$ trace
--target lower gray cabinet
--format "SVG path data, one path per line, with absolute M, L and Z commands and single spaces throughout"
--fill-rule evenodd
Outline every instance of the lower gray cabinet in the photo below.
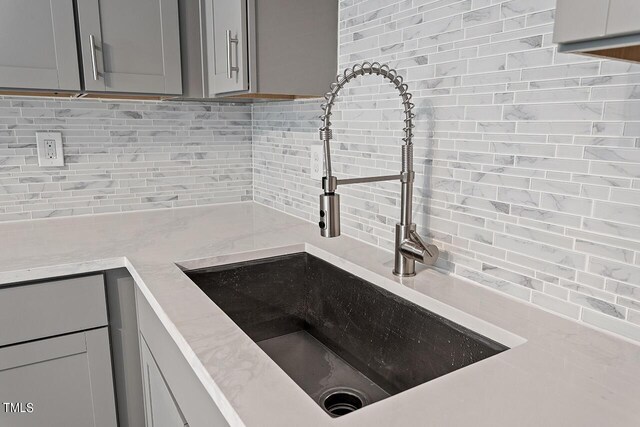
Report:
M 128 271 L 124 268 L 105 271 L 106 290 L 112 358 L 113 372 L 119 427 L 141 427 L 145 425 L 145 419 L 143 397 L 143 386 L 140 359 L 140 350 L 135 299 L 135 283 Z
M 164 427 L 183 426 L 182 422 L 188 423 L 189 427 L 229 427 L 228 423 L 189 363 L 140 290 L 136 289 L 135 295 L 140 335 L 140 345 L 143 374 L 147 427 Z
M 145 408 L 147 423 L 147 427 L 183 427 L 188 425 L 185 420 L 171 392 L 154 359 L 143 337 L 140 340 L 144 393 Z
M 102 328 L 0 348 L 0 394 L 3 406 L 0 410 L 0 426 L 25 427 L 41 426 L 56 427 L 84 426 L 103 427 L 112 427 L 117 425 L 111 368 L 108 327 Z
M 115 427 L 117 423 L 109 332 L 103 274 L 92 275 L 59 279 L 41 282 L 0 286 L 0 426 L 23 427 L 41 426 L 54 427 Z

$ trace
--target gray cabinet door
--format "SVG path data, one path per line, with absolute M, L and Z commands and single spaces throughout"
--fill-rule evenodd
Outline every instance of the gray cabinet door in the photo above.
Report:
M 609 5 L 609 0 L 557 0 L 555 24 L 553 39 L 554 43 L 568 43 L 599 38 L 605 35 L 607 24 L 607 13 Z
M 208 51 L 209 63 L 209 88 L 214 90 L 210 95 L 247 91 L 249 87 L 247 15 L 247 0 L 206 0 L 205 5 L 207 28 L 207 46 L 214 51 Z
M 78 8 L 79 34 L 85 86 L 87 91 L 100 92 L 119 92 L 161 94 L 181 94 L 182 90 L 178 7 L 177 0 L 77 0 Z
M 141 334 L 140 338 L 141 356 L 143 376 L 146 423 L 146 427 L 183 427 L 187 424 L 180 410 L 147 345 Z
M 636 0 L 610 0 L 606 35 L 611 36 L 635 33 L 640 33 L 640 1 Z
M 142 375 L 141 371 L 139 339 L 135 299 L 135 283 L 128 271 L 124 268 L 105 271 L 105 275 L 110 337 L 115 392 L 117 403 L 119 427 L 140 427 L 145 425 Z
M 75 32 L 73 0 L 40 0 L 36 1 L 14 0 L 0 0 L 0 88 L 56 90 L 80 90 L 80 82 Z
M 140 330 L 140 348 L 147 346 L 147 352 L 152 354 L 153 360 L 163 379 L 168 385 L 172 395 L 180 412 L 188 422 L 191 427 L 230 427 L 228 423 L 193 368 L 187 360 L 178 346 L 152 308 L 141 290 L 136 288 L 136 304 L 138 312 L 138 323 Z
M 107 327 L 89 331 L 0 348 L 0 396 L 5 407 L 0 408 L 0 426 L 25 427 L 39 426 L 58 427 L 80 426 L 111 427 L 117 425 L 116 413 L 111 372 L 111 363 Z M 7 410 L 6 403 L 13 404 L 15 411 Z

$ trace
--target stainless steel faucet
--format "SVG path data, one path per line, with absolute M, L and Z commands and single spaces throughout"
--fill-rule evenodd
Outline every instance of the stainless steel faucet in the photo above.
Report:
M 326 102 L 322 106 L 324 113 L 321 117 L 320 137 L 324 146 L 324 163 L 325 175 L 322 180 L 324 194 L 320 194 L 320 219 L 319 224 L 322 237 L 336 237 L 340 235 L 340 199 L 336 191 L 339 185 L 343 185 L 396 180 L 401 180 L 401 218 L 396 227 L 394 274 L 402 277 L 415 276 L 415 260 L 427 265 L 435 264 L 440 250 L 434 245 L 425 243 L 416 231 L 416 225 L 412 221 L 412 206 L 413 184 L 415 177 L 413 166 L 412 120 L 415 116 L 412 111 L 414 104 L 410 102 L 412 96 L 408 91 L 408 86 L 403 82 L 403 78 L 387 65 L 365 62 L 346 69 L 330 87 L 330 91 L 325 94 Z M 330 142 L 332 135 L 330 118 L 335 100 L 340 90 L 350 81 L 360 76 L 377 74 L 389 80 L 399 92 L 404 108 L 404 134 L 402 150 L 402 169 L 399 175 L 393 175 L 347 179 L 339 179 L 332 174 L 330 150 Z

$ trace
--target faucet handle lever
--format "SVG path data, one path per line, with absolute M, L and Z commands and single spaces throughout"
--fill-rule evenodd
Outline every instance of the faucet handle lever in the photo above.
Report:
M 422 247 L 427 248 L 428 245 L 417 232 L 416 230 L 411 230 L 410 233 L 410 238 L 411 238 L 421 245 Z
M 426 243 L 416 231 L 413 228 L 409 233 L 409 237 L 400 244 L 399 251 L 405 257 L 417 261 L 426 265 L 432 265 L 437 261 L 439 254 L 439 249 L 434 245 Z

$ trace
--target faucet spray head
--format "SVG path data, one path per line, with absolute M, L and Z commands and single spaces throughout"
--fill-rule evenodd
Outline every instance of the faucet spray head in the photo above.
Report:
M 322 237 L 335 237 L 340 236 L 340 196 L 335 193 L 325 193 L 320 195 L 320 210 L 319 214 L 320 216 L 319 225 Z

